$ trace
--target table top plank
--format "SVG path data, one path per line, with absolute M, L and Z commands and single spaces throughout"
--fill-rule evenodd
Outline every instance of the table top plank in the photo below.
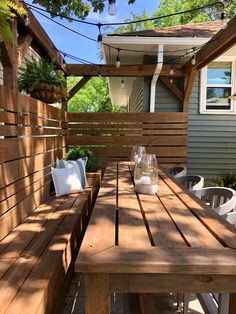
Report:
M 169 215 L 164 207 L 156 195 L 149 195 L 139 194 L 138 197 L 140 201 L 141 206 L 146 218 L 152 239 L 155 246 L 174 247 L 185 247 L 186 243 L 178 230 L 171 220 Z
M 118 238 L 118 242 L 120 247 L 142 248 L 147 248 L 151 247 L 151 244 L 143 217 L 141 211 L 133 183 L 128 166 L 124 164 L 119 164 L 118 181 L 118 207 L 119 219 Z
M 148 249 L 137 249 L 123 248 L 116 246 L 95 255 L 92 255 L 86 258 L 82 257 L 78 260 L 77 270 L 84 272 L 127 273 L 137 273 L 182 274 L 200 274 L 203 276 L 207 276 L 216 274 L 227 275 L 236 275 L 236 251 L 228 248 L 215 249 L 207 248 L 191 248 L 187 247 L 183 248 L 174 248 L 152 247 Z
M 123 163 L 118 163 L 118 172 L 116 163 L 108 165 L 95 206 L 76 261 L 76 271 L 110 273 L 143 273 L 169 274 L 173 275 L 180 274 L 202 274 L 203 276 L 211 274 L 228 275 L 236 275 L 236 250 L 231 248 L 236 248 L 236 230 L 228 223 L 223 221 L 220 217 L 178 184 L 160 169 L 159 189 L 155 196 L 135 194 L 131 176 L 127 166 Z M 118 237 L 115 233 L 118 229 Z M 117 220 L 117 214 L 119 210 L 119 215 Z
M 115 164 L 107 167 L 100 189 L 87 229 L 80 249 L 80 255 L 84 255 L 84 256 L 96 254 L 102 251 L 112 247 L 115 245 L 115 231 L 116 209 L 116 191 L 113 186 L 116 186 L 116 177 L 117 169 Z
M 160 179 L 159 182 L 159 188 L 157 194 L 171 217 L 182 234 L 189 246 L 194 247 L 222 247 L 222 245 L 205 227 L 189 209 L 186 205 L 182 203 L 180 199 L 172 192 L 170 188 L 166 185 L 164 181 Z
M 223 217 L 221 217 L 196 197 L 191 194 L 185 188 L 181 186 L 166 173 L 160 170 L 159 173 L 160 176 L 170 188 L 178 197 L 189 209 L 192 212 L 196 215 L 203 225 L 210 231 L 213 236 L 217 238 L 226 246 L 236 249 L 236 228 L 225 220 Z

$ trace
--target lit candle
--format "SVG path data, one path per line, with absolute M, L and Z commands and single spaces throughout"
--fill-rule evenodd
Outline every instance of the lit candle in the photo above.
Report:
M 146 176 L 142 176 L 140 179 L 135 182 L 135 190 L 137 193 L 146 194 L 154 194 L 158 191 L 157 190 L 158 185 L 156 183 L 152 184 L 154 183 L 151 184 L 151 180 L 150 177 Z
M 142 184 L 149 185 L 151 184 L 151 180 L 149 176 L 142 176 L 140 180 L 141 185 Z

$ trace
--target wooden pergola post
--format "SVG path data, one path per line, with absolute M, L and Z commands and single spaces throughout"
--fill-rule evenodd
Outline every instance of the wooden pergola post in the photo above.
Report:
M 1 43 L 1 60 L 3 67 L 3 85 L 8 87 L 16 91 L 18 86 L 17 74 L 18 72 L 18 63 L 17 44 L 15 43 L 11 44 L 5 41 L 4 41 L 2 42 Z M 13 34 L 15 38 L 16 39 L 18 35 L 17 30 L 17 21 L 15 20 L 12 24 L 12 28 Z

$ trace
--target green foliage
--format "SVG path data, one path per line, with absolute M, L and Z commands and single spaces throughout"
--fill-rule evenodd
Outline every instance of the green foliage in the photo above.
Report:
M 44 83 L 53 84 L 59 87 L 62 87 L 66 85 L 66 80 L 63 71 L 59 70 L 55 70 L 55 66 L 53 61 L 49 62 L 45 59 L 43 59 L 38 62 L 35 60 L 26 60 L 26 66 L 20 69 L 19 82 L 19 91 L 24 91 L 30 94 L 31 92 L 35 90 L 40 83 Z
M 26 14 L 27 12 L 21 7 L 7 0 L 0 0 L 0 41 L 5 40 L 6 40 L 12 43 L 16 40 L 15 39 L 11 29 L 11 24 L 14 19 L 16 15 L 15 12 L 19 14 Z
M 89 12 L 93 9 L 93 12 L 101 12 L 104 10 L 105 4 L 108 0 L 76 0 L 72 1 L 60 0 L 33 0 L 33 3 L 36 3 L 41 5 L 46 8 L 46 10 L 54 12 L 57 14 L 63 14 L 61 15 L 71 16 L 75 15 L 79 18 L 84 19 L 88 16 Z M 128 4 L 131 4 L 135 2 L 135 0 L 128 0 Z
M 216 176 L 212 178 L 212 182 L 211 185 L 213 186 L 217 186 L 228 187 L 233 189 L 236 190 L 236 174 L 231 172 L 223 174 L 222 175 Z
M 222 11 L 225 11 L 228 15 L 229 18 L 234 16 L 236 12 L 236 8 L 235 5 L 234 0 L 228 0 L 224 2 L 224 6 L 218 3 L 210 7 L 188 13 L 177 15 L 170 17 L 157 20 L 153 23 L 155 27 L 163 27 L 175 25 L 186 24 L 190 22 L 195 23 L 214 20 L 220 19 Z M 153 13 L 153 17 L 160 17 L 160 16 L 189 10 L 209 4 L 213 3 L 213 0 L 196 0 L 192 1 L 184 0 L 179 1 L 173 0 L 161 0 L 159 6 L 159 11 Z
M 108 85 L 106 79 L 102 78 L 94 77 L 68 102 L 68 112 L 93 112 L 112 111 L 112 107 L 111 100 L 109 94 Z M 70 78 L 68 81 L 68 91 L 80 80 L 77 78 Z
M 136 23 L 128 24 L 125 26 L 121 26 L 116 29 L 116 33 L 129 32 L 134 32 L 144 30 L 149 30 L 154 29 L 154 22 L 152 21 L 143 21 L 145 22 L 140 22 Z M 141 20 L 150 18 L 147 13 L 146 10 L 147 9 L 143 9 L 142 15 L 137 15 L 133 12 L 131 12 L 131 16 L 133 17 L 124 20 L 124 22 L 128 22 L 126 23 L 136 20 L 134 21 L 139 21 Z
M 157 28 L 161 28 L 176 25 L 186 24 L 190 22 L 195 23 L 220 19 L 222 12 L 226 12 L 228 18 L 234 17 L 236 13 L 236 7 L 235 0 L 228 0 L 221 3 L 218 2 L 214 5 L 210 7 L 192 12 L 159 19 L 151 21 L 147 21 L 123 26 L 117 28 L 116 33 L 125 32 L 131 32 L 144 30 Z M 154 11 L 151 17 L 159 17 L 193 9 L 199 7 L 209 4 L 214 2 L 211 0 L 196 0 L 192 1 L 184 0 L 161 0 L 158 7 L 158 11 Z M 150 18 L 144 9 L 142 16 L 135 15 L 137 14 L 131 12 L 131 18 L 126 20 L 127 22 L 135 20 L 139 21 L 138 20 Z
M 66 160 L 75 160 L 79 158 L 85 157 L 89 157 L 88 158 L 87 164 L 86 167 L 87 172 L 91 167 L 93 163 L 94 159 L 94 157 L 93 152 L 88 149 L 79 146 L 75 146 L 75 147 L 70 148 L 65 157 Z

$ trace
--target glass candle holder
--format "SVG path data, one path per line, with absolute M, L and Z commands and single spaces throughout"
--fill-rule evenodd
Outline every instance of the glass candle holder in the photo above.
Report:
M 134 177 L 135 186 L 135 190 L 137 193 L 146 194 L 154 194 L 157 192 L 158 184 L 158 171 L 157 162 L 155 154 L 145 154 L 147 153 L 143 154 L 139 162 L 136 162 L 135 166 Z
M 135 163 L 140 161 L 142 156 L 142 153 L 143 155 L 146 151 L 144 146 L 133 146 L 133 147 L 131 155 L 131 162 Z

